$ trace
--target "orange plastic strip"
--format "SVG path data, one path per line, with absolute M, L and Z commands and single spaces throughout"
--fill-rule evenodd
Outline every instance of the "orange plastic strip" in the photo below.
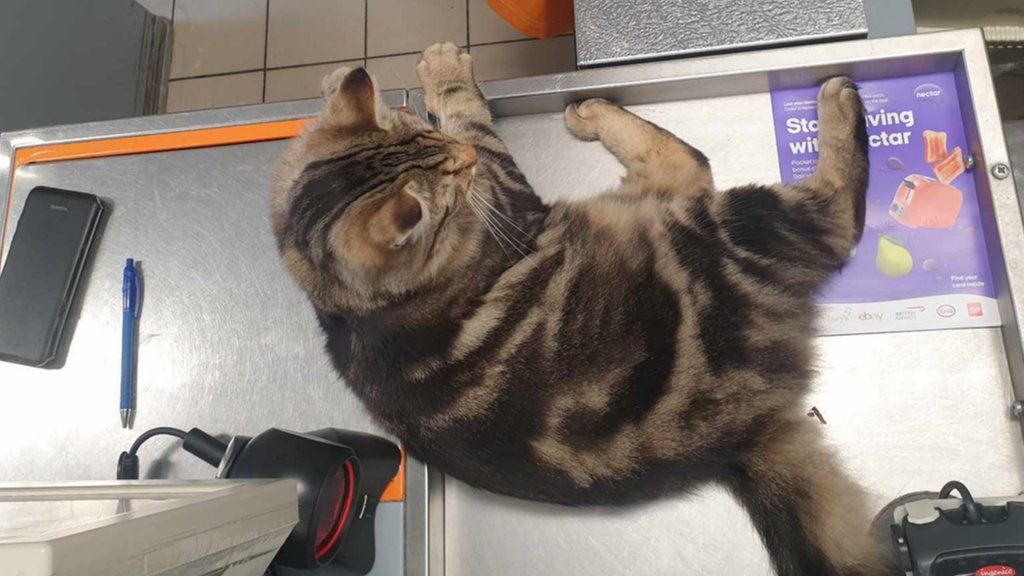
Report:
M 261 123 L 136 136 L 107 138 L 80 142 L 21 147 L 16 151 L 9 183 L 7 205 L 4 209 L 4 230 L 9 222 L 13 186 L 18 168 L 28 164 L 157 152 L 264 141 L 289 138 L 298 135 L 309 121 L 309 118 Z M 0 253 L 3 247 L 4 239 L 0 236 Z
M 29 164 L 139 154 L 256 142 L 290 138 L 299 135 L 310 119 L 296 119 L 235 126 L 189 130 L 159 134 L 111 138 L 71 143 L 34 146 L 21 148 L 16 151 L 10 182 L 9 191 L 13 189 L 13 183 L 18 167 Z M 405 497 L 405 452 L 403 447 L 399 470 L 382 495 L 381 502 L 402 502 Z M 5 213 L 9 214 L 9 205 Z
M 158 134 L 112 138 L 62 144 L 44 145 L 20 148 L 15 154 L 14 169 L 27 164 L 167 151 L 282 139 L 297 136 L 307 123 L 307 118 L 245 125 L 192 130 Z

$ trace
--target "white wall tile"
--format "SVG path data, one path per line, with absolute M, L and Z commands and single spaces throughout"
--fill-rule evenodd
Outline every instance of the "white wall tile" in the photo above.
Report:
M 320 88 L 322 79 L 340 67 L 345 66 L 352 68 L 364 65 L 362 60 L 353 61 L 312 66 L 276 69 L 267 71 L 266 102 L 314 98 L 320 97 Z
M 236 72 L 263 68 L 267 0 L 176 0 L 174 19 L 174 44 L 171 69 L 171 78 Z
M 416 66 L 420 59 L 421 55 L 418 53 L 406 55 L 367 59 L 367 70 L 372 74 L 380 90 L 401 89 L 409 89 L 419 87 L 421 84 L 416 72 Z
M 575 46 L 573 37 L 567 36 L 546 40 L 534 40 L 477 46 L 471 49 L 476 80 L 481 81 L 522 77 L 569 71 L 575 70 Z
M 491 9 L 486 0 L 468 0 L 470 45 L 522 39 L 528 38 L 507 22 Z
M 251 73 L 235 74 L 194 79 L 172 80 L 169 84 L 167 103 L 167 112 L 177 112 L 261 103 L 263 88 L 263 72 L 253 72 Z
M 364 57 L 365 0 L 271 0 L 269 6 L 269 22 L 267 56 L 268 67 L 283 67 L 355 59 Z
M 435 42 L 450 41 L 462 46 L 467 42 L 466 0 L 370 0 L 368 18 L 368 57 L 419 52 Z

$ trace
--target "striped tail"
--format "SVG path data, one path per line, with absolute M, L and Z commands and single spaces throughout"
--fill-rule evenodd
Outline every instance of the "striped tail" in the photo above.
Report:
M 845 475 L 823 443 L 813 421 L 798 417 L 791 420 L 778 421 L 766 427 L 751 451 L 745 454 L 729 479 L 729 486 L 747 509 L 767 549 L 777 576 L 889 576 L 899 573 L 887 565 L 869 532 L 870 518 L 859 487 Z

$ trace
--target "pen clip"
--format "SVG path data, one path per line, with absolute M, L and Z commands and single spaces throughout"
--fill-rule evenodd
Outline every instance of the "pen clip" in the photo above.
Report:
M 134 288 L 135 292 L 134 297 L 135 301 L 133 315 L 137 320 L 140 316 L 141 302 L 141 296 L 142 294 L 140 276 L 138 271 L 137 263 L 133 267 L 135 271 L 134 278 Z

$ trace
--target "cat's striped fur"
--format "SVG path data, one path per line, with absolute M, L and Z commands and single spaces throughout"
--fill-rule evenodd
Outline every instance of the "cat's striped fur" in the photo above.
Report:
M 439 120 L 440 132 L 415 116 L 389 110 L 377 102 L 370 77 L 363 71 L 342 69 L 324 81 L 325 110 L 315 124 L 291 145 L 278 170 L 273 193 L 273 222 L 283 260 L 316 308 L 335 367 L 376 418 L 403 441 L 411 454 L 472 485 L 512 496 L 568 504 L 619 504 L 681 492 L 701 481 L 718 481 L 729 487 L 748 508 L 780 576 L 885 574 L 867 534 L 867 516 L 857 487 L 843 475 L 804 410 L 811 365 L 812 293 L 843 264 L 862 233 L 867 172 L 866 139 L 861 102 L 850 80 L 835 77 L 824 84 L 819 97 L 821 161 L 816 174 L 796 186 L 751 185 L 715 193 L 708 161 L 701 153 L 667 132 L 606 101 L 590 100 L 566 109 L 566 127 L 582 140 L 598 139 L 626 165 L 627 174 L 617 188 L 587 201 L 542 204 L 493 129 L 487 105 L 472 81 L 469 55 L 447 43 L 428 48 L 419 66 L 429 111 Z

